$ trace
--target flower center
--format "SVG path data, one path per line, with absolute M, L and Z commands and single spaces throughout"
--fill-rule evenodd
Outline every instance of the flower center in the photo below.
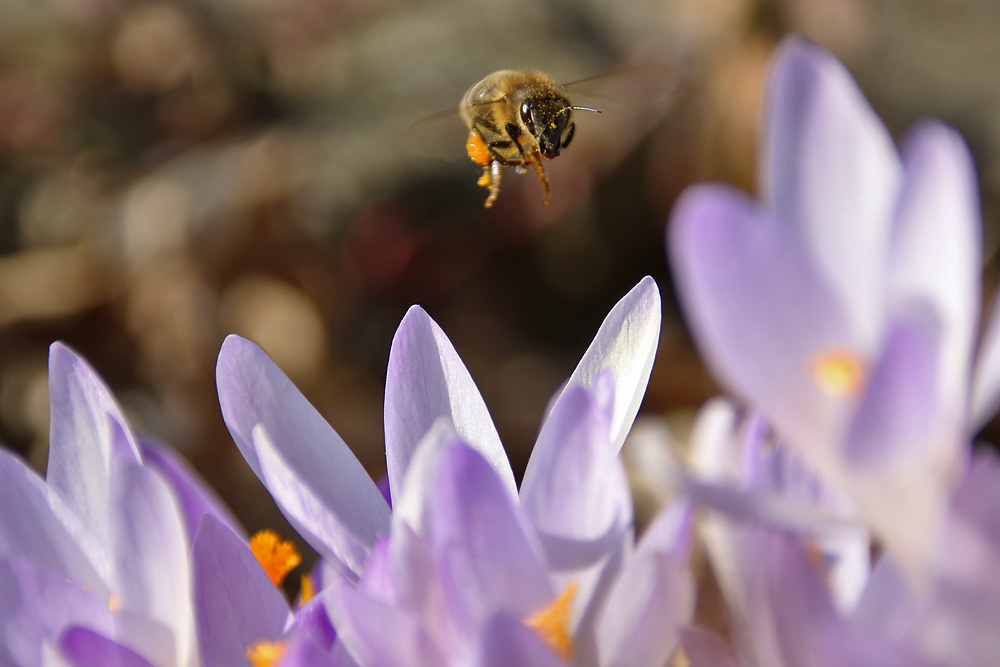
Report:
M 810 368 L 812 378 L 817 385 L 829 395 L 840 398 L 858 396 L 863 389 L 866 379 L 866 374 L 858 355 L 849 349 L 830 349 L 820 353 L 811 359 Z
M 260 641 L 247 648 L 246 652 L 246 656 L 252 667 L 271 667 L 280 661 L 287 649 L 286 643 L 278 641 Z
M 299 605 L 300 607 L 308 603 L 314 596 L 314 590 L 311 578 L 307 575 L 302 575 L 300 581 Z
M 553 602 L 542 608 L 523 621 L 525 625 L 533 629 L 544 642 L 564 661 L 568 661 L 573 655 L 573 645 L 571 636 L 568 628 L 572 610 L 571 605 L 579 585 L 575 582 L 569 583 Z
M 280 586 L 289 572 L 301 563 L 301 557 L 291 542 L 281 540 L 274 531 L 264 530 L 254 534 L 249 543 L 250 549 L 261 565 L 274 585 Z

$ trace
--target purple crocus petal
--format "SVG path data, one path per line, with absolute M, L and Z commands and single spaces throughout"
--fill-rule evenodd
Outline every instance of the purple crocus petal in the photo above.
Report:
M 236 519 L 217 495 L 188 463 L 171 448 L 140 437 L 139 444 L 144 464 L 158 471 L 170 485 L 183 510 L 187 528 L 188 541 L 193 541 L 203 514 L 211 514 L 242 536 L 246 533 Z
M 217 367 L 217 382 L 224 417 L 233 437 L 248 463 L 265 485 L 269 485 L 268 476 L 282 483 L 281 488 L 268 488 L 279 504 L 303 501 L 307 495 L 317 503 L 310 509 L 329 512 L 327 522 L 338 526 L 333 532 L 320 531 L 323 544 L 335 545 L 341 542 L 357 541 L 360 546 L 348 548 L 343 555 L 360 571 L 359 554 L 370 548 L 378 534 L 388 530 L 390 511 L 380 492 L 357 459 L 344 442 L 282 372 L 258 346 L 245 339 L 232 335 L 224 341 Z M 253 432 L 258 423 L 266 430 L 272 459 L 279 467 L 265 472 L 258 457 Z M 296 520 L 312 519 L 325 521 L 316 514 L 296 516 Z M 296 497 L 295 485 L 302 485 L 302 498 Z
M 873 345 L 878 338 L 883 292 L 871 286 L 881 285 L 896 200 L 901 180 L 901 165 L 893 140 L 845 67 L 825 50 L 799 37 L 785 40 L 776 54 L 769 84 L 761 168 L 764 200 L 770 204 L 778 219 L 798 230 L 821 274 L 840 299 L 863 347 Z
M 110 494 L 109 531 L 115 588 L 121 611 L 139 614 L 147 619 L 161 623 L 172 631 L 172 650 L 177 662 L 186 662 L 195 652 L 194 624 L 190 593 L 189 544 L 181 510 L 167 483 L 152 469 L 122 459 L 113 463 Z
M 433 548 L 438 560 L 446 595 L 456 617 L 469 619 L 473 625 L 483 622 L 493 613 L 505 613 L 518 618 L 526 618 L 555 599 L 555 593 L 548 578 L 541 548 L 533 531 L 503 482 L 488 463 L 476 450 L 464 445 L 455 445 L 441 456 L 436 478 L 437 482 L 432 518 Z
M 682 630 L 680 637 L 681 643 L 691 663 L 691 667 L 738 667 L 742 664 L 731 647 L 720 637 L 698 627 L 690 627 Z
M 338 633 L 338 639 L 357 662 L 368 667 L 397 667 L 404 664 L 410 667 L 437 667 L 448 664 L 441 652 L 421 626 L 417 618 L 395 607 L 373 599 L 356 589 L 346 581 L 339 581 L 330 586 L 323 594 L 326 599 L 326 605 Z
M 63 656 L 74 667 L 154 667 L 150 662 L 132 650 L 87 628 L 74 627 L 68 629 L 59 637 L 58 647 Z
M 937 122 L 924 122 L 912 131 L 903 147 L 905 179 L 900 197 L 892 243 L 892 289 L 895 299 L 920 299 L 930 304 L 942 321 L 942 351 L 940 360 L 944 395 L 957 408 L 966 409 L 973 348 L 980 308 L 981 218 L 975 170 L 969 150 L 955 131 Z
M 245 665 L 247 648 L 260 640 L 274 640 L 281 637 L 290 616 L 289 608 L 282 594 L 272 583 L 245 543 L 231 529 L 210 514 L 204 516 L 193 545 L 192 556 L 194 611 L 196 618 L 200 665 Z
M 404 489 L 406 471 L 417 446 L 434 423 L 442 417 L 449 419 L 460 437 L 481 453 L 512 492 L 516 493 L 516 486 L 507 456 L 482 397 L 467 369 L 444 332 L 419 306 L 412 306 L 401 321 L 392 343 L 387 372 L 385 400 L 385 429 L 387 473 L 392 491 L 397 497 Z
M 803 459 L 826 454 L 850 407 L 850 401 L 824 391 L 814 377 L 817 362 L 824 353 L 844 351 L 863 355 L 868 350 L 857 350 L 838 303 L 817 273 L 795 231 L 775 220 L 747 196 L 728 187 L 707 185 L 688 189 L 674 208 L 669 247 L 680 299 L 706 360 L 725 384 L 766 414 L 782 433 L 802 449 Z
M 883 539 L 887 548 L 915 586 L 922 581 L 931 551 L 937 540 L 937 528 L 944 515 L 952 485 L 958 467 L 962 436 L 942 412 L 939 374 L 940 328 L 929 312 L 913 311 L 892 326 L 879 362 L 872 372 L 856 416 L 848 432 L 844 450 L 846 469 L 845 488 L 858 504 L 867 524 Z
M 137 445 L 126 420 L 110 391 L 93 369 L 78 355 L 64 344 L 55 343 L 50 347 L 49 362 L 50 423 L 50 443 L 46 477 L 49 487 L 59 494 L 83 521 L 101 544 L 106 540 L 108 525 L 107 513 L 110 466 L 112 458 L 120 454 L 136 461 L 141 460 Z M 122 444 L 121 451 L 115 451 L 115 441 Z M 115 431 L 124 434 L 125 438 L 114 438 Z
M 403 521 L 419 536 L 430 537 L 429 526 L 435 490 L 436 471 L 442 454 L 456 444 L 465 444 L 457 434 L 449 419 L 438 418 L 422 439 L 413 454 L 403 481 L 404 491 L 398 493 L 394 502 L 393 519 Z
M 280 667 L 340 667 L 336 661 L 328 653 L 307 637 L 300 636 L 290 641 L 285 652 L 277 664 Z
M 297 609 L 295 613 L 296 625 L 304 635 L 324 651 L 329 652 L 333 646 L 336 639 L 336 633 L 328 614 L 324 603 L 321 597 L 317 596 Z
M 509 667 L 515 665 L 529 665 L 533 667 L 564 667 L 566 663 L 561 660 L 550 647 L 543 643 L 536 633 L 519 620 L 503 614 L 494 615 L 487 623 L 479 639 L 478 651 L 470 664 L 475 667 Z
M 566 384 L 567 388 L 576 385 L 594 389 L 604 371 L 611 368 L 613 380 L 613 405 L 611 421 L 611 440 L 617 451 L 621 448 L 636 416 L 647 386 L 659 339 L 661 319 L 661 304 L 659 292 L 654 280 L 647 275 L 615 305 L 604 320 L 595 337 Z
M 93 595 L 60 574 L 23 559 L 0 559 L 0 665 L 33 665 L 42 664 L 42 643 L 54 640 L 63 629 L 71 625 L 83 624 L 102 632 L 111 632 L 112 621 L 106 596 Z
M 619 667 L 665 664 L 676 647 L 680 628 L 691 620 L 695 598 L 694 583 L 686 565 L 692 534 L 692 511 L 683 502 L 661 512 L 646 531 L 636 551 L 615 583 L 597 622 L 597 645 L 602 664 L 612 664 Z
M 585 611 L 594 595 L 599 593 L 601 580 L 614 574 L 615 567 L 632 535 L 632 504 L 630 490 L 624 469 L 610 440 L 606 412 L 590 392 L 577 385 L 566 389 L 545 421 L 527 467 L 520 491 L 520 504 L 539 535 L 557 588 L 574 581 L 578 586 L 573 608 Z
M 52 571 L 106 599 L 108 593 L 106 557 L 71 509 L 56 494 L 50 494 L 43 480 L 32 470 L 13 454 L 0 448 L 0 526 L 0 556 L 19 556 Z
M 308 543 L 326 558 L 342 563 L 347 570 L 355 575 L 361 574 L 372 545 L 376 542 L 378 533 L 372 508 L 359 508 L 351 503 L 349 498 L 341 497 L 332 503 L 330 496 L 342 496 L 342 491 L 325 489 L 319 482 L 303 478 L 290 464 L 262 423 L 254 428 L 252 436 L 262 474 L 261 478 L 284 515 Z M 379 493 L 378 502 L 387 510 L 384 500 Z M 388 532 L 388 517 L 382 532 Z M 372 483 L 371 488 L 378 492 Z
M 990 307 L 990 313 L 983 332 L 973 377 L 970 425 L 973 430 L 978 430 L 995 416 L 1000 405 L 1000 291 L 998 291 Z

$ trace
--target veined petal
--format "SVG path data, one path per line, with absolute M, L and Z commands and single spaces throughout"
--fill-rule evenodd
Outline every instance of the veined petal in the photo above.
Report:
M 185 460 L 170 448 L 140 437 L 139 444 L 144 464 L 160 473 L 169 484 L 181 506 L 186 520 L 188 540 L 192 542 L 200 523 L 202 514 L 208 513 L 213 515 L 240 535 L 244 535 L 244 531 L 230 511 L 214 492 Z
M 380 532 L 388 532 L 388 506 L 369 478 L 369 486 L 378 494 L 377 499 L 386 513 L 385 518 L 373 516 L 373 507 L 354 500 L 342 489 L 330 489 L 325 487 L 337 485 L 332 479 L 325 483 L 306 477 L 290 464 L 262 423 L 253 429 L 253 442 L 261 469 L 261 478 L 284 515 L 307 541 L 324 556 L 342 564 L 356 576 L 363 571 L 365 561 Z
M 191 595 L 191 575 L 189 567 L 189 544 L 181 510 L 166 482 L 153 470 L 126 460 L 114 462 L 110 489 L 111 503 L 109 532 L 116 594 L 122 612 L 133 612 L 163 624 L 172 631 L 172 649 L 176 664 L 189 664 L 195 652 L 194 622 Z
M 48 485 L 72 508 L 100 543 L 106 542 L 108 526 L 108 493 L 111 459 L 120 454 L 137 462 L 141 460 L 137 444 L 126 419 L 107 386 L 87 363 L 70 348 L 61 343 L 55 343 L 50 347 L 49 362 L 50 423 L 50 443 L 46 477 Z
M 153 667 L 152 663 L 132 650 L 87 628 L 75 627 L 66 630 L 59 638 L 58 647 L 65 658 L 75 667 Z
M 512 492 L 516 493 L 516 486 L 507 456 L 482 397 L 471 376 L 444 332 L 418 305 L 409 309 L 399 325 L 392 343 L 387 373 L 385 401 L 385 428 L 387 471 L 391 491 L 395 498 L 403 492 L 407 468 L 417 446 L 436 421 L 443 417 L 449 419 L 458 435 L 485 458 Z
M 542 641 L 535 632 L 527 627 L 521 620 L 499 613 L 488 621 L 480 637 L 477 653 L 471 664 L 474 667 L 510 667 L 516 665 L 529 665 L 533 667 L 564 667 L 565 663 L 559 659 L 554 651 Z
M 780 433 L 803 449 L 803 459 L 828 454 L 852 408 L 854 396 L 829 391 L 816 376 L 817 359 L 840 349 L 863 357 L 869 350 L 859 349 L 837 301 L 817 273 L 795 231 L 779 223 L 745 195 L 727 187 L 707 185 L 689 189 L 674 208 L 669 247 L 680 300 L 704 358 L 726 386 L 768 416 Z
M 110 632 L 113 626 L 106 596 L 92 595 L 75 582 L 68 580 L 60 573 L 40 567 L 31 561 L 19 558 L 0 559 L 0 665 L 35 665 L 41 663 L 43 643 L 54 641 L 63 629 L 72 625 L 83 624 L 102 632 Z
M 417 618 L 393 606 L 371 599 L 347 582 L 340 581 L 334 583 L 324 592 L 327 608 L 338 633 L 338 641 L 342 643 L 353 658 L 366 667 L 398 667 L 403 664 L 412 667 L 439 667 L 448 664 L 440 650 L 422 628 Z
M 911 132 L 903 148 L 905 179 L 900 197 L 893 236 L 892 289 L 896 300 L 920 299 L 930 304 L 942 322 L 940 372 L 944 399 L 963 412 L 967 407 L 972 355 L 980 306 L 981 262 L 981 217 L 974 165 L 967 147 L 955 131 L 937 122 L 924 122 Z
M 762 158 L 762 198 L 772 206 L 778 219 L 798 230 L 824 280 L 836 291 L 862 345 L 873 345 L 878 338 L 884 294 L 881 288 L 893 217 L 901 179 L 901 163 L 892 138 L 845 67 L 828 52 L 801 38 L 786 38 L 775 56 L 768 91 Z
M 429 539 L 430 533 L 430 514 L 432 510 L 437 467 L 441 456 L 452 446 L 464 443 L 458 435 L 449 419 L 440 417 L 427 432 L 414 452 L 405 474 L 402 492 L 396 492 L 396 498 L 394 502 L 394 518 L 405 522 L 416 534 Z
M 192 549 L 193 592 L 200 660 L 201 665 L 246 665 L 246 648 L 261 640 L 273 640 L 281 637 L 290 616 L 289 608 L 281 592 L 274 586 L 257 560 L 239 536 L 210 514 L 204 516 Z
M 476 450 L 464 445 L 455 445 L 441 456 L 436 476 L 437 482 L 432 518 L 432 544 L 438 561 L 446 596 L 456 616 L 468 617 L 475 624 L 484 622 L 487 615 L 500 612 L 524 619 L 552 601 L 556 595 L 548 579 L 542 550 L 530 526 L 505 485 L 485 459 Z
M 284 374 L 258 346 L 245 339 L 232 335 L 226 339 L 220 353 L 217 371 L 218 389 L 224 417 L 233 437 L 248 463 L 265 485 L 270 484 L 258 456 L 253 433 L 258 423 L 266 431 L 272 458 L 280 466 L 269 472 L 276 481 L 282 480 L 289 484 L 280 489 L 268 487 L 272 495 L 290 494 L 285 499 L 286 503 L 294 499 L 293 484 L 301 484 L 321 507 L 336 513 L 329 518 L 341 527 L 364 548 L 370 549 L 377 535 L 388 530 L 390 511 L 380 492 L 360 463 L 344 442 Z M 324 541 L 336 539 L 328 533 L 321 536 Z
M 621 448 L 637 414 L 647 386 L 659 340 L 661 320 L 661 304 L 659 292 L 654 280 L 647 275 L 615 305 L 604 320 L 595 337 L 567 382 L 566 388 L 577 385 L 593 390 L 604 370 L 611 368 L 614 382 L 611 424 L 611 440 L 617 451 Z
M 55 494 L 49 494 L 45 484 L 37 474 L 11 453 L 0 448 L 0 525 L 0 555 L 21 557 L 62 576 L 78 585 L 89 589 L 95 596 L 107 598 L 109 572 L 104 554 L 93 541 L 92 537 L 80 523 L 75 513 Z M 83 545 L 90 541 L 89 549 Z

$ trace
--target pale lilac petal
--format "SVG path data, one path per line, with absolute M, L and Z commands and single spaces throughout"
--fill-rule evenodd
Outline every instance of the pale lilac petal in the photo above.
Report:
M 990 304 L 990 312 L 983 332 L 973 377 L 971 411 L 971 426 L 973 430 L 980 429 L 996 415 L 1000 404 L 1000 289 Z
M 613 406 L 611 420 L 611 440 L 617 451 L 621 448 L 636 416 L 645 393 L 659 340 L 661 317 L 661 304 L 659 292 L 654 280 L 647 275 L 615 305 L 606 317 L 594 339 L 566 384 L 566 388 L 577 385 L 592 389 L 606 370 L 611 369 L 613 381 Z
M 91 591 L 96 596 L 107 596 L 109 570 L 102 551 L 94 543 L 87 549 L 84 543 L 92 540 L 71 509 L 56 494 L 50 494 L 41 478 L 18 458 L 6 450 L 0 449 L 0 526 L 0 556 L 19 556 L 56 573 Z
M 375 524 L 370 507 L 361 507 L 343 494 L 343 489 L 329 489 L 325 486 L 335 486 L 337 482 L 306 479 L 289 462 L 264 425 L 258 425 L 253 432 L 253 439 L 262 474 L 261 478 L 284 515 L 309 544 L 325 557 L 340 563 L 355 575 L 360 573 L 379 532 L 387 533 L 389 516 L 385 517 L 384 528 Z M 378 500 L 383 509 L 388 509 L 379 493 Z
M 321 597 L 317 596 L 297 609 L 295 613 L 296 624 L 303 634 L 310 638 L 310 642 L 328 652 L 332 649 L 336 638 L 336 633 Z
M 183 510 L 186 521 L 188 540 L 192 541 L 200 523 L 202 514 L 211 514 L 242 536 L 245 532 L 236 519 L 218 496 L 205 482 L 190 464 L 169 447 L 156 443 L 141 437 L 139 443 L 144 465 L 156 469 L 170 485 Z
M 956 409 L 966 409 L 973 349 L 981 304 L 980 294 L 982 250 L 981 246 L 982 226 L 975 168 L 967 147 L 955 131 L 937 122 L 925 122 L 912 131 L 904 145 L 903 156 L 906 171 L 893 236 L 891 288 L 896 299 L 922 300 L 930 304 L 942 321 L 942 352 L 940 360 L 943 393 Z
M 203 517 L 192 551 L 193 591 L 200 661 L 201 665 L 243 665 L 246 661 L 246 648 L 262 640 L 274 640 L 281 637 L 290 616 L 288 606 L 282 594 L 272 583 L 245 543 L 229 528 L 210 514 Z
M 226 340 L 220 353 L 217 370 L 218 389 L 224 417 L 233 437 L 247 461 L 285 511 L 295 514 L 301 528 L 309 526 L 311 534 L 330 549 L 343 547 L 344 563 L 360 572 L 359 561 L 374 542 L 377 535 L 388 530 L 390 511 L 379 490 L 346 444 L 260 348 L 248 340 L 231 335 Z M 254 429 L 261 424 L 268 436 L 268 451 L 276 466 L 273 470 L 264 470 L 255 446 Z M 271 488 L 269 478 L 282 487 Z M 301 484 L 301 493 L 294 488 Z M 308 500 L 311 506 L 300 505 Z M 327 519 L 319 515 L 328 512 Z
M 470 618 L 473 623 L 482 622 L 492 613 L 504 613 L 524 619 L 556 598 L 548 578 L 543 554 L 537 539 L 506 486 L 485 459 L 476 451 L 466 445 L 455 445 L 442 455 L 436 477 L 437 485 L 432 517 L 432 539 L 445 587 L 445 595 L 458 616 Z
M 338 663 L 329 654 L 308 638 L 303 637 L 292 640 L 277 666 L 279 667 L 338 667 Z
M 75 627 L 67 630 L 59 637 L 58 646 L 62 654 L 75 667 L 153 667 L 152 663 L 132 650 L 87 628 Z
M 499 613 L 488 621 L 481 635 L 477 652 L 471 663 L 475 667 L 509 667 L 517 665 L 536 667 L 564 667 L 565 663 L 530 629 L 520 620 Z
M 594 598 L 599 598 L 616 571 L 627 542 L 632 540 L 632 503 L 629 485 L 615 446 L 610 442 L 607 416 L 603 408 L 589 391 L 579 386 L 570 386 L 562 395 L 545 421 L 528 464 L 521 487 L 520 504 L 539 535 L 557 589 L 573 581 L 578 587 L 573 608 L 583 613 Z
M 72 625 L 83 624 L 102 632 L 110 632 L 113 626 L 106 596 L 93 595 L 59 573 L 39 567 L 34 563 L 21 559 L 0 559 L 0 665 L 33 665 L 41 663 L 43 642 L 55 640 L 63 629 Z
M 162 624 L 172 631 L 172 648 L 175 662 L 186 662 L 195 652 L 194 624 L 191 599 L 191 577 L 188 558 L 189 544 L 181 509 L 166 482 L 153 470 L 126 460 L 120 460 L 113 463 L 110 494 L 109 530 L 116 592 L 121 611 L 134 613 Z
M 902 177 L 900 160 L 892 138 L 845 67 L 825 50 L 798 37 L 785 40 L 775 56 L 768 92 L 761 170 L 763 199 L 771 205 L 778 219 L 794 228 L 805 243 L 822 276 L 840 298 L 863 346 L 873 345 L 878 340 L 884 293 L 873 286 L 882 284 L 894 210 Z
M 342 581 L 335 583 L 324 592 L 327 608 L 338 632 L 338 639 L 357 662 L 368 667 L 398 667 L 403 664 L 412 667 L 439 667 L 448 664 L 441 652 L 421 626 L 417 618 L 406 613 L 396 607 L 371 599 L 348 583 Z
M 403 521 L 418 535 L 429 537 L 429 524 L 435 490 L 436 473 L 441 455 L 456 444 L 465 444 L 458 435 L 449 419 L 440 417 L 432 426 L 422 439 L 412 456 L 403 481 L 403 491 L 397 493 L 394 503 L 394 518 Z
M 140 460 L 139 450 L 126 420 L 110 391 L 93 369 L 77 354 L 63 343 L 54 343 L 49 350 L 50 440 L 46 478 L 50 488 L 60 495 L 102 544 L 106 539 L 108 527 L 107 509 L 110 467 L 113 456 L 121 454 L 136 461 Z M 123 434 L 125 438 L 116 438 L 115 432 Z M 122 444 L 117 452 L 116 442 Z
M 412 306 L 400 323 L 392 343 L 387 373 L 385 400 L 385 428 L 387 472 L 392 493 L 397 496 L 403 492 L 406 472 L 416 447 L 439 418 L 449 419 L 460 437 L 483 455 L 512 492 L 516 492 L 516 486 L 507 456 L 482 397 L 468 371 L 444 332 L 419 306 Z
M 661 512 L 646 531 L 636 551 L 615 583 L 597 622 L 597 644 L 602 664 L 623 667 L 664 664 L 677 647 L 679 629 L 689 622 L 694 610 L 695 594 L 694 583 L 686 565 L 692 537 L 692 511 L 684 504 L 677 504 Z
M 796 232 L 775 220 L 747 196 L 728 187 L 708 185 L 689 189 L 674 208 L 669 246 L 678 293 L 701 352 L 720 380 L 730 389 L 769 417 L 778 430 L 804 450 L 802 456 L 809 462 L 811 449 L 830 447 L 850 409 L 850 402 L 824 391 L 813 377 L 819 355 L 842 351 L 865 356 L 871 351 L 858 349 L 837 302 L 815 270 Z

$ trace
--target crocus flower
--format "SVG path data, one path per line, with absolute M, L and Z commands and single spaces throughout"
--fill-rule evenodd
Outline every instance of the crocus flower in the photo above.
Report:
M 910 134 L 900 152 L 844 67 L 822 49 L 799 38 L 790 38 L 778 50 L 770 77 L 761 169 L 761 203 L 723 185 L 699 185 L 683 195 L 674 212 L 669 240 L 670 254 L 685 314 L 707 363 L 733 394 L 763 413 L 781 437 L 826 484 L 849 497 L 916 586 L 924 577 L 950 496 L 963 467 L 970 426 L 973 350 L 979 301 L 980 224 L 974 172 L 969 153 L 958 135 L 938 122 L 923 123 Z M 978 381 L 977 405 L 988 405 L 999 384 L 987 374 Z
M 0 664 L 24 666 L 53 662 L 78 666 L 109 665 L 193 666 L 223 663 L 201 659 L 212 650 L 211 634 L 204 631 L 211 618 L 194 607 L 195 582 L 218 587 L 217 577 L 204 574 L 203 539 L 194 539 L 204 516 L 217 531 L 227 531 L 266 580 L 227 511 L 181 459 L 164 448 L 136 436 L 107 387 L 83 359 L 63 344 L 54 344 L 50 350 L 49 377 L 51 420 L 48 466 L 45 481 L 10 452 L 0 450 L 0 598 Z M 285 628 L 289 615 L 286 604 L 277 632 Z M 247 607 L 241 618 L 259 615 L 258 607 Z M 212 546 L 211 557 L 220 560 L 228 556 Z M 280 595 L 269 581 L 270 595 Z
M 659 333 L 659 297 L 654 283 L 647 277 L 611 311 L 576 370 L 551 405 L 519 492 L 495 428 L 469 373 L 441 329 L 417 306 L 406 314 L 393 340 L 387 377 L 385 420 L 387 470 L 393 510 L 340 438 L 257 346 L 243 339 L 230 336 L 219 355 L 218 384 L 224 416 L 238 446 L 284 512 L 329 564 L 331 584 L 322 595 L 336 627 L 339 646 L 361 665 L 522 664 L 564 664 L 573 654 L 574 664 L 657 664 L 670 656 L 677 626 L 690 614 L 691 590 L 683 564 L 687 513 L 680 509 L 664 517 L 637 550 L 633 551 L 631 500 L 617 453 L 636 414 L 650 371 Z

